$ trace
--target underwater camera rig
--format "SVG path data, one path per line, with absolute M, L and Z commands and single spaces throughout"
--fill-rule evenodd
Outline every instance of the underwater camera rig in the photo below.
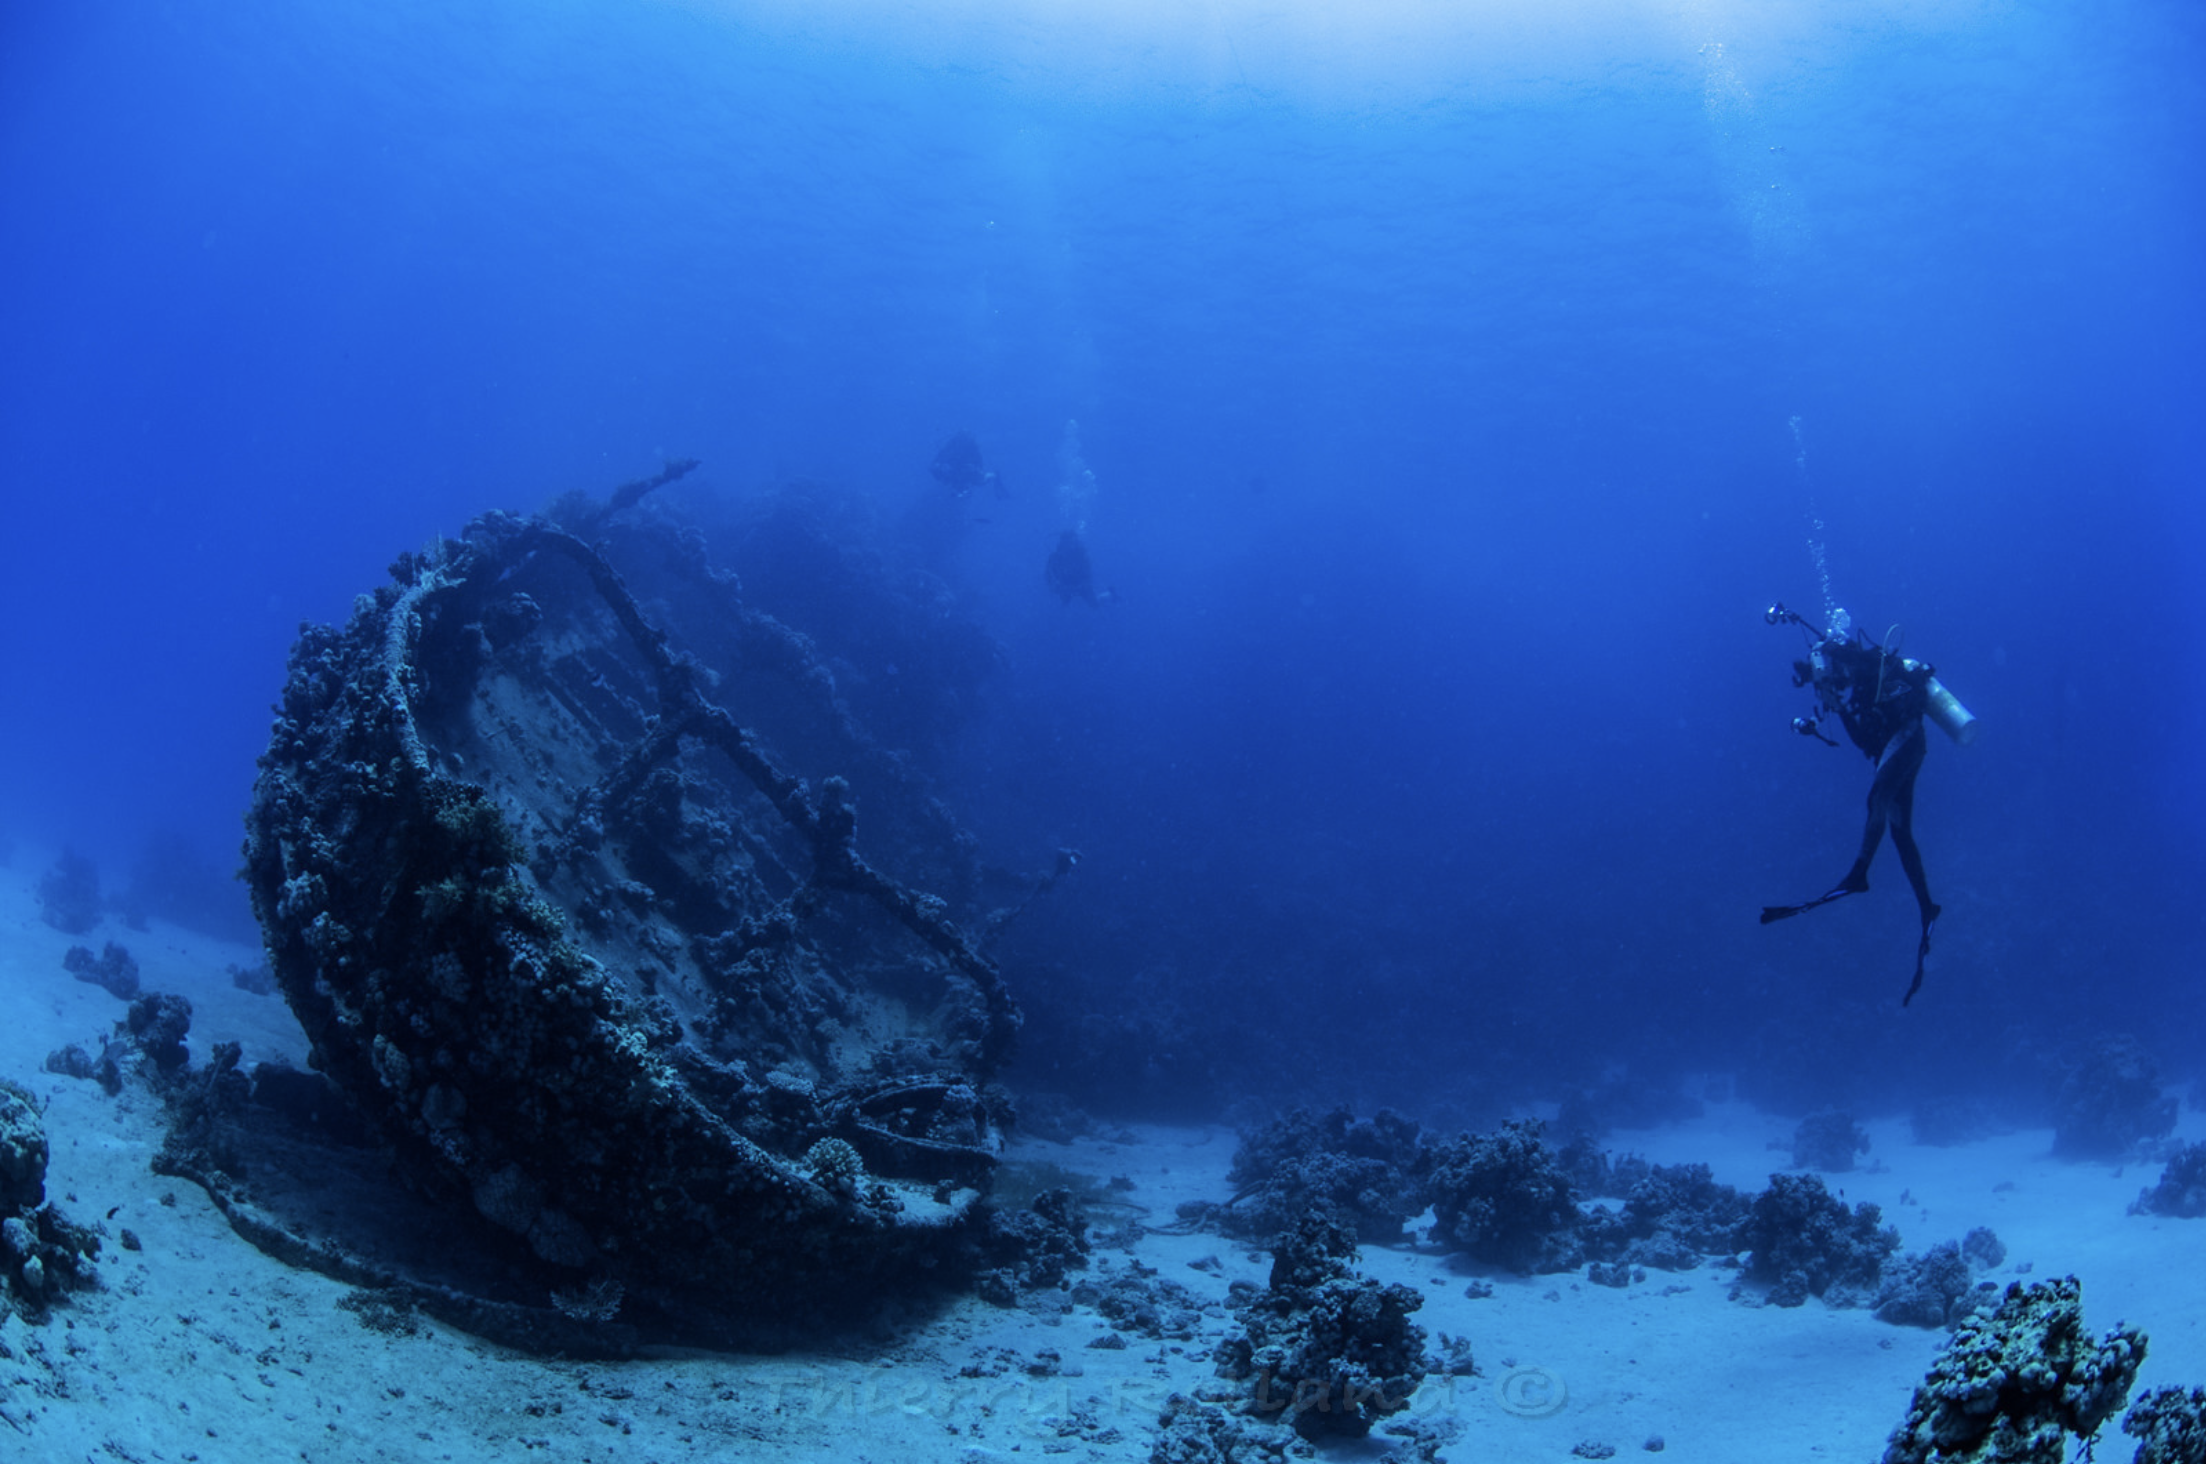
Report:
M 1960 747 L 1971 746 L 1982 730 L 1978 719 L 1943 685 L 1930 664 L 1897 655 L 1896 630 L 1874 646 L 1883 656 L 1896 661 L 1901 670 L 1911 676 L 1919 676 L 1926 695 L 1925 714 Z M 1808 686 L 1829 664 L 1829 647 L 1846 643 L 1853 636 L 1850 631 L 1822 628 L 1778 601 L 1765 609 L 1765 624 L 1799 626 L 1809 640 L 1809 675 L 1795 678 L 1795 686 Z M 1793 731 L 1838 745 L 1821 731 L 1819 716 L 1793 718 Z

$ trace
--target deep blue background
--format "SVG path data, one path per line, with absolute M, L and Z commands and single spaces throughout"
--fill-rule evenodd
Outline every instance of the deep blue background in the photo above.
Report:
M 891 522 L 931 489 L 925 464 L 953 427 L 974 429 L 1017 491 L 963 531 L 945 568 L 1012 660 L 949 770 L 955 801 L 1012 864 L 1076 843 L 1088 861 L 1022 936 L 1036 1081 L 1078 1086 L 1081 1015 L 1109 1011 L 1148 1051 L 1129 1100 L 1216 1100 L 1289 1052 L 1306 1088 L 1409 1100 L 1548 1088 L 1610 1070 L 1732 1070 L 1784 1102 L 2012 1080 L 2037 1051 L 2102 1030 L 2137 1030 L 2180 1070 L 2197 1050 L 2206 941 L 2201 405 L 2206 402 L 2206 23 L 2177 3 L 1741 7 L 1483 11 L 894 6 L 181 2 L 165 6 L 15 4 L 0 25 L 0 486 L 10 551 L 0 581 L 0 831 L 87 848 L 118 869 L 159 838 L 226 868 L 288 643 L 302 619 L 339 619 L 393 557 L 481 511 L 609 485 L 694 454 L 705 491 L 739 498 L 801 473 L 877 494 Z M 1914 913 L 1888 853 L 1872 897 L 1764 931 L 1754 909 L 1825 889 L 1851 856 L 1867 765 L 1789 736 L 1791 638 L 1760 623 L 1769 599 L 1820 609 L 1808 517 L 1820 513 L 1836 595 L 1873 633 L 1896 621 L 1989 727 L 1976 748 L 1932 747 L 1918 824 L 1945 919 L 1925 998 L 1901 1015 Z M 1112 604 L 1059 606 L 1038 571 L 1062 524 L 1058 455 L 1070 419 L 1097 487 L 1083 517 Z

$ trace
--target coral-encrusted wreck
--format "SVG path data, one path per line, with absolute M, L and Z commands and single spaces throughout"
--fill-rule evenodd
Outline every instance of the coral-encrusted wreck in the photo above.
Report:
M 1019 1022 L 999 972 L 952 918 L 980 894 L 972 845 L 898 755 L 868 741 L 806 637 L 744 603 L 733 577 L 708 565 L 700 538 L 636 507 L 685 463 L 596 505 L 570 498 L 543 519 L 491 513 L 424 554 L 404 556 L 344 628 L 308 627 L 298 644 L 249 818 L 248 875 L 276 979 L 310 1039 L 314 1061 L 369 1118 L 415 1188 L 451 1197 L 526 1244 L 528 1265 L 705 1309 L 816 1302 L 918 1274 L 957 1252 L 975 1223 L 1004 1112 L 988 1083 Z M 869 810 L 865 854 L 856 835 L 859 795 Z

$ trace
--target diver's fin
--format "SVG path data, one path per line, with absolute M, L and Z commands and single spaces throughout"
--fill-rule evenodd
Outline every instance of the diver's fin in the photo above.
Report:
M 1935 921 L 1942 912 L 1942 907 L 1933 905 L 1929 909 L 1923 922 L 1917 957 L 1917 962 L 1911 983 L 1903 999 L 1903 1008 L 1909 1005 L 1923 984 L 1925 959 L 1930 949 L 1932 932 Z
M 1852 894 L 1865 892 L 1867 888 L 1866 880 L 1856 881 L 1850 877 L 1848 881 L 1812 900 L 1795 905 L 1763 907 L 1759 923 L 1767 924 L 1797 915 Z

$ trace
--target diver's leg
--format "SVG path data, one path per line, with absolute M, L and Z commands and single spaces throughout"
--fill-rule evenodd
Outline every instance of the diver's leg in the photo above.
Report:
M 1869 888 L 1867 873 L 1888 826 L 1890 798 L 1881 770 L 1871 788 L 1868 798 L 1864 833 L 1856 860 L 1834 891 L 1834 895 L 1866 892 Z
M 1815 899 L 1795 905 L 1763 907 L 1759 923 L 1766 924 L 1797 915 L 1852 894 L 1865 892 L 1869 888 L 1866 872 L 1886 829 L 1887 817 L 1880 795 L 1880 784 L 1873 784 L 1868 805 L 1868 817 L 1860 852 L 1854 864 L 1839 884 Z
M 1894 842 L 1918 900 L 1921 920 L 1916 964 L 1910 985 L 1903 999 L 1903 1006 L 1908 1005 L 1922 985 L 1925 961 L 1929 952 L 1934 925 L 1942 911 L 1941 907 L 1931 901 L 1919 854 L 1904 822 L 1894 821 L 1893 830 Z
M 1857 859 L 1838 885 L 1813 900 L 1790 906 L 1763 907 L 1759 923 L 1767 924 L 1797 915 L 1852 894 L 1868 891 L 1867 872 L 1902 795 L 1911 798 L 1914 773 L 1920 766 L 1922 751 L 1919 728 L 1913 737 L 1914 746 L 1911 761 L 1907 745 L 1910 738 L 1896 738 L 1881 758 L 1868 795 L 1865 828 Z
M 1916 778 L 1924 759 L 1925 739 L 1920 726 L 1906 737 L 1878 773 L 1877 786 L 1886 790 L 1891 837 L 1926 923 L 1935 917 L 1938 909 L 1930 897 L 1920 853 L 1912 833 L 1912 809 Z
M 1941 907 L 1932 900 L 1919 850 L 1911 831 L 1911 820 L 1896 817 L 1891 826 L 1893 843 L 1918 902 L 1919 909 L 1926 927 L 1941 914 Z
M 1910 878 L 1920 894 L 1920 862 L 1909 853 L 1913 848 L 1911 836 L 1904 834 L 1911 822 L 1914 784 L 1925 754 L 1925 741 L 1919 722 L 1912 730 L 1893 739 L 1881 755 L 1868 797 L 1865 831 L 1857 859 L 1840 887 L 1854 894 L 1868 889 L 1867 871 L 1888 826 Z
M 1909 1004 L 1922 984 L 1924 963 L 1929 951 L 1934 924 L 1943 911 L 1932 899 L 1918 846 L 1912 834 L 1912 805 L 1916 775 L 1923 761 L 1926 743 L 1924 732 L 1918 726 L 1893 762 L 1900 776 L 1895 784 L 1890 828 L 1895 849 L 1918 902 L 1921 923 L 1916 966 L 1902 1006 Z

